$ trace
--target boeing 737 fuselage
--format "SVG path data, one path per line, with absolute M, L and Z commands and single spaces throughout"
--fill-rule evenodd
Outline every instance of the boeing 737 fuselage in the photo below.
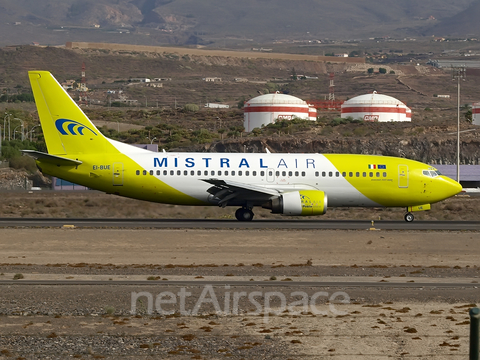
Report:
M 461 192 L 461 186 L 451 179 L 442 175 L 433 167 L 416 161 L 400 158 L 368 155 L 334 154 L 210 153 L 155 153 L 106 138 L 98 130 L 49 72 L 31 71 L 29 75 L 47 147 L 48 153 L 23 151 L 35 158 L 38 166 L 44 173 L 108 193 L 144 200 L 170 204 L 232 206 L 237 206 L 236 219 L 245 221 L 253 219 L 253 207 L 265 207 L 275 213 L 300 216 L 325 214 L 327 207 L 407 207 L 405 221 L 413 221 L 412 211 L 429 210 L 431 204 L 445 199 Z

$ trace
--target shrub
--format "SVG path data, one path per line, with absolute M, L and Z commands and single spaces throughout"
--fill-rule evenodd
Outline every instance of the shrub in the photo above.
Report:
M 129 107 L 130 105 L 126 103 L 120 102 L 111 102 L 113 103 L 109 104 L 112 107 Z
M 364 136 L 366 133 L 366 129 L 362 127 L 358 127 L 353 130 L 354 135 L 359 136 Z
M 105 311 L 108 315 L 112 315 L 115 311 L 115 308 L 112 306 L 106 306 L 104 310 L 105 310 Z
M 321 135 L 329 135 L 333 133 L 333 128 L 331 126 L 328 126 L 324 127 L 321 131 Z
M 195 104 L 187 104 L 184 106 L 184 110 L 187 111 L 191 112 L 195 112 L 199 111 L 199 106 Z
M 18 155 L 19 156 L 15 156 L 10 159 L 10 167 L 14 169 L 24 169 L 31 173 L 35 173 L 37 170 L 36 164 L 34 159 L 30 157 Z

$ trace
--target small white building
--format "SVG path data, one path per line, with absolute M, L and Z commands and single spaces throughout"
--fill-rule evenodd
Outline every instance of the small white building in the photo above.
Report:
M 221 82 L 222 80 L 222 78 L 216 77 L 207 77 L 202 79 L 205 81 L 208 82 Z
M 364 121 L 386 122 L 401 121 L 411 121 L 411 109 L 407 107 L 404 103 L 390 96 L 379 94 L 375 91 L 372 93 L 358 96 L 344 102 L 341 106 L 341 117 L 346 118 L 350 117 L 354 119 L 360 119 Z
M 128 81 L 133 82 L 142 82 L 147 83 L 151 82 L 151 79 L 147 78 L 132 78 Z
M 66 90 L 70 90 L 74 89 L 75 81 L 76 80 L 66 80 L 65 82 L 61 83 L 62 87 Z
M 229 105 L 225 104 L 213 103 L 206 103 L 204 107 L 207 108 L 229 108 Z
M 279 120 L 291 120 L 295 118 L 316 121 L 317 112 L 315 107 L 296 97 L 289 95 L 282 94 L 278 93 L 261 95 L 252 99 L 245 103 L 244 108 L 244 125 L 245 131 L 250 132 L 255 128 L 259 128 Z

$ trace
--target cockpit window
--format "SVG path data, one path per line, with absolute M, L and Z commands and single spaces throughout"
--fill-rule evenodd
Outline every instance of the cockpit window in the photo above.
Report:
M 441 175 L 439 171 L 437 170 L 424 170 L 422 171 L 423 175 L 430 177 L 436 177 L 440 175 Z

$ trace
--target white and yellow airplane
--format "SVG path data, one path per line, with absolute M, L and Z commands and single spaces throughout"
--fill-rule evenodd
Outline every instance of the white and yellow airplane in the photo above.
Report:
M 30 71 L 29 76 L 47 147 L 48 153 L 24 150 L 25 153 L 35 158 L 38 166 L 42 172 L 75 183 L 112 194 L 138 199 L 169 204 L 231 206 L 239 207 L 235 215 L 238 220 L 247 221 L 252 220 L 254 207 L 270 208 L 273 213 L 298 216 L 323 215 L 328 207 L 404 207 L 408 209 L 404 219 L 409 222 L 415 219 L 411 212 L 431 209 L 430 205 L 459 193 L 462 189 L 460 184 L 440 174 L 435 168 L 416 161 L 392 157 L 344 154 L 290 154 L 252 153 L 156 153 L 105 138 L 49 72 L 43 71 Z

